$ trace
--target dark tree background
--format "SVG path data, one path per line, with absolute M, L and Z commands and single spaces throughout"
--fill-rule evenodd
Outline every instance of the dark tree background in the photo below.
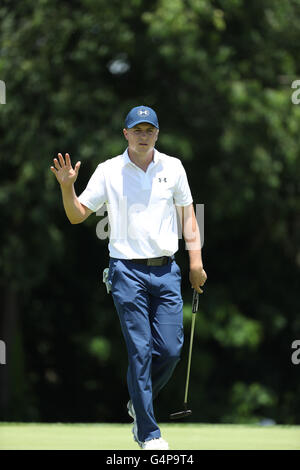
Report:
M 126 350 L 111 296 L 107 296 L 101 273 L 108 263 L 107 240 L 99 240 L 95 231 L 101 217 L 93 214 L 84 224 L 72 226 L 64 214 L 59 186 L 50 170 L 53 158 L 59 152 L 69 152 L 74 163 L 81 159 L 82 165 L 76 187 L 77 195 L 83 190 L 97 164 L 124 151 L 126 143 L 122 135 L 124 118 L 131 107 L 141 104 L 149 105 L 157 111 L 160 123 L 159 151 L 181 158 L 187 172 L 195 204 L 205 204 L 205 237 L 203 257 L 208 279 L 197 316 L 190 386 L 193 420 L 204 422 L 256 422 L 266 418 L 285 424 L 300 424 L 300 367 L 291 362 L 292 342 L 300 337 L 299 294 L 299 246 L 300 106 L 292 102 L 292 82 L 299 78 L 300 0 L 244 0 L 110 0 L 24 0 L 20 2 L 3 0 L 0 7 L 0 79 L 6 83 L 6 104 L 0 104 L 0 208 L 1 212 L 0 251 L 0 339 L 6 342 L 7 365 L 0 365 L 0 418 L 6 421 L 127 421 Z M 185 344 L 181 362 L 156 404 L 157 417 L 161 422 L 182 405 L 191 318 L 191 289 L 188 279 L 188 254 L 182 241 L 176 258 L 182 269 L 184 302 Z

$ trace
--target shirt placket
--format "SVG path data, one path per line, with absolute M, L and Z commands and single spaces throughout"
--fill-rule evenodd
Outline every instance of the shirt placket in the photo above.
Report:
M 143 170 L 133 163 L 132 164 L 136 169 L 138 172 L 139 179 L 140 185 L 142 190 L 149 190 L 151 189 L 151 185 L 150 168 L 148 167 L 146 172 L 143 171 Z

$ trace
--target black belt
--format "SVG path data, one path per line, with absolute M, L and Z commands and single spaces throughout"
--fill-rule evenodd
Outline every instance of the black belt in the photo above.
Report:
M 130 259 L 129 261 L 140 264 L 142 264 L 150 266 L 160 266 L 168 264 L 173 260 L 173 258 L 165 256 L 161 256 L 163 257 L 150 258 L 146 259 Z

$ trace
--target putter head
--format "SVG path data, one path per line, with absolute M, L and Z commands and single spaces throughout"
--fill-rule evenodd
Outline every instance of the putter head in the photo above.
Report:
M 190 410 L 185 410 L 183 411 L 178 412 L 171 414 L 170 415 L 170 419 L 173 420 L 185 418 L 191 415 L 192 413 L 192 411 Z
M 192 413 L 192 411 L 188 409 L 187 404 L 188 403 L 184 402 L 184 410 L 182 411 L 171 414 L 170 415 L 170 419 L 174 420 L 177 419 L 181 419 L 190 416 Z

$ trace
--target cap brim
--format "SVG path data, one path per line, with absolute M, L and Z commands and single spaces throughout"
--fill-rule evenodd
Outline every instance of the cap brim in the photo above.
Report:
M 159 126 L 154 124 L 153 122 L 145 119 L 140 119 L 142 120 L 138 120 L 133 123 L 130 124 L 127 128 L 131 129 L 133 127 L 138 124 L 144 123 L 148 123 L 152 125 L 158 129 L 159 129 Z

